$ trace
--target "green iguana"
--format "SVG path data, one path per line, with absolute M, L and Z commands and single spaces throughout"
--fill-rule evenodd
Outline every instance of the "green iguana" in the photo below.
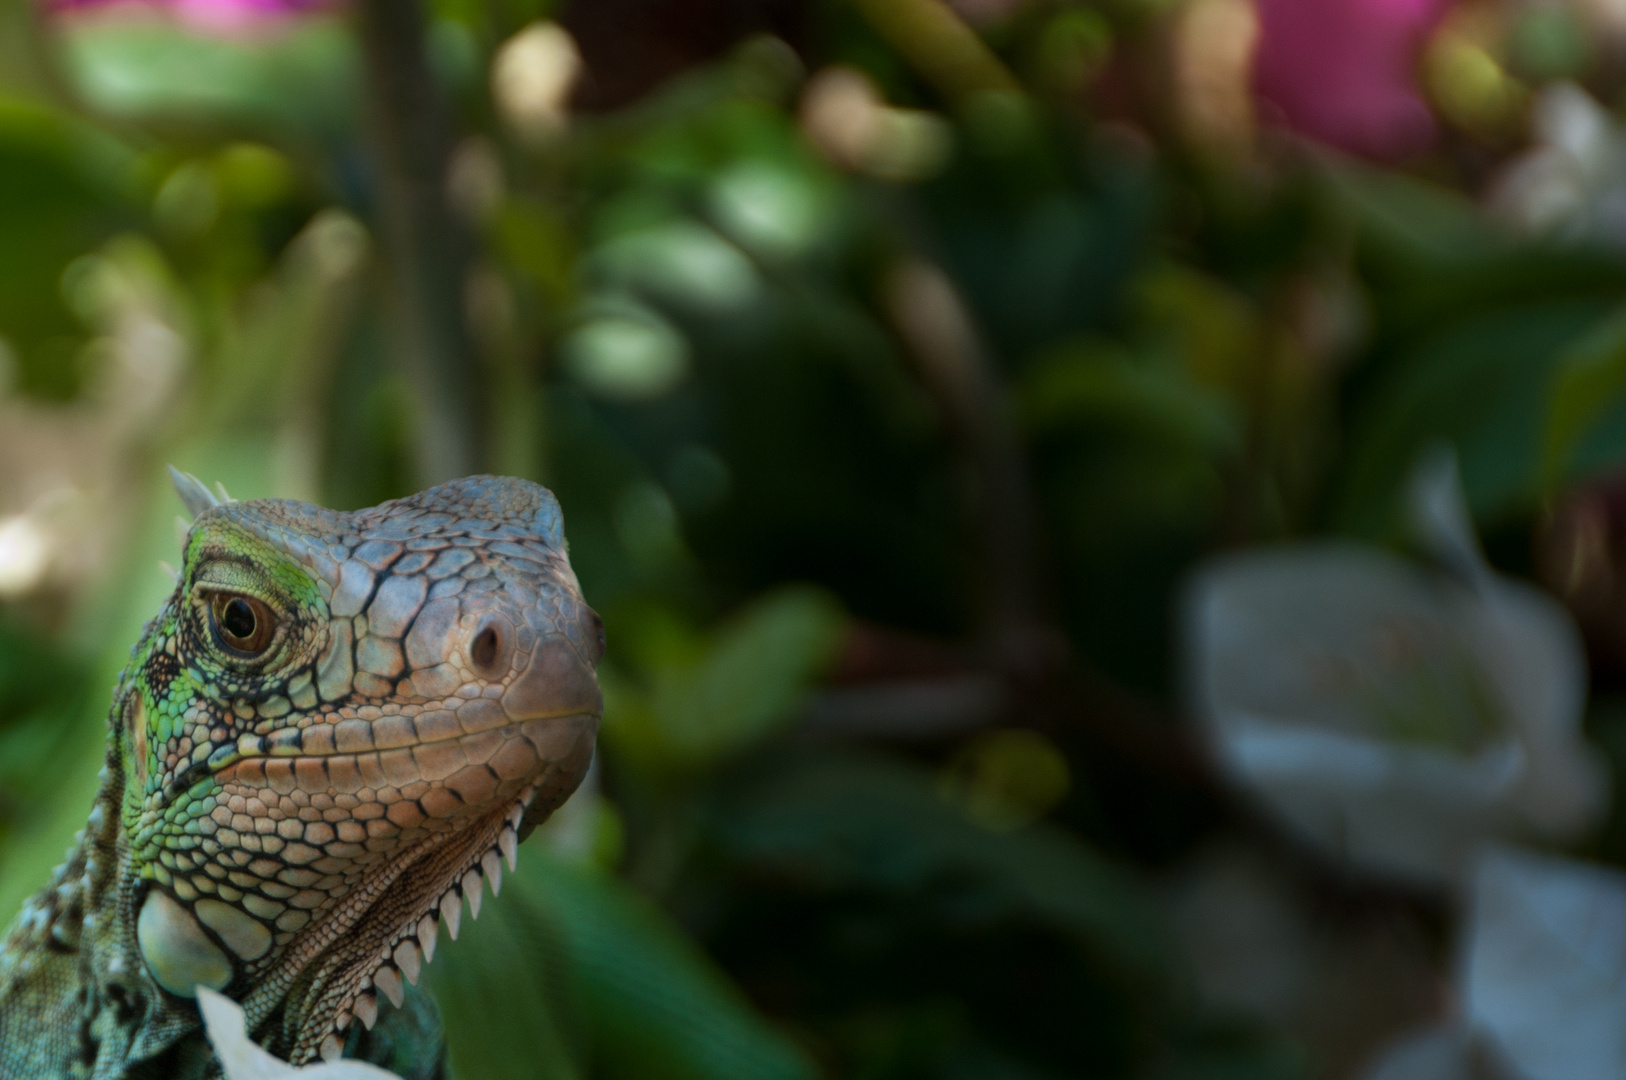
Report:
M 590 763 L 603 702 L 595 672 L 603 651 L 602 624 L 584 602 L 567 557 L 558 503 L 545 488 L 521 480 L 475 476 L 352 514 L 284 500 L 231 501 L 172 469 L 181 497 L 193 514 L 174 593 L 146 628 L 114 690 L 104 771 L 87 826 L 49 884 L 23 907 L 0 950 L 0 1080 L 175 1076 L 197 1066 L 216 1072 L 201 1045 L 195 987 L 207 986 L 240 1001 L 256 1039 L 295 1064 L 339 1057 L 358 1028 L 373 1028 L 381 995 L 397 1003 L 433 952 L 441 925 L 455 939 L 464 902 L 477 917 L 484 884 L 496 892 L 523 836 L 574 791 Z

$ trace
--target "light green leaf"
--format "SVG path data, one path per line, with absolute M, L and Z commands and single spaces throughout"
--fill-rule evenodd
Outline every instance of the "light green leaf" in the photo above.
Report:
M 760 597 L 711 635 L 698 635 L 671 619 L 647 618 L 641 651 L 651 671 L 652 690 L 646 695 L 608 671 L 606 681 L 606 734 L 620 749 L 647 767 L 678 770 L 710 767 L 756 744 L 793 716 L 800 698 L 829 664 L 838 645 L 844 621 L 839 607 L 825 593 L 806 587 L 788 587 Z
M 87 332 L 62 284 L 65 267 L 134 219 L 140 193 L 136 154 L 111 136 L 79 118 L 32 103 L 0 96 L 0 265 L 0 336 L 21 366 L 19 386 L 44 396 L 66 398 L 78 391 L 81 380 L 73 374 L 78 365 L 68 362 Z
M 182 117 L 195 124 L 200 121 L 242 129 L 330 135 L 349 131 L 360 113 L 360 58 L 352 36 L 341 20 L 311 17 L 275 35 L 236 38 L 196 34 L 168 21 L 87 20 L 68 24 L 62 36 L 65 66 L 79 93 L 94 107 L 116 117 L 146 119 Z
M 775 592 L 755 602 L 720 631 L 698 668 L 661 680 L 654 696 L 655 709 L 670 746 L 687 760 L 712 761 L 738 751 L 765 736 L 774 726 L 788 718 L 799 699 L 832 658 L 843 623 L 840 611 L 825 594 L 811 589 L 791 588 Z

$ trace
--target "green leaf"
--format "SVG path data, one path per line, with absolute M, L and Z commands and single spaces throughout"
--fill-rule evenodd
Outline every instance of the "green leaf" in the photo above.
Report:
M 1626 282 L 1626 263 L 1606 246 L 1518 237 L 1501 227 L 1464 193 L 1404 175 L 1343 162 L 1327 163 L 1325 191 L 1334 210 L 1356 228 L 1356 263 L 1370 288 L 1380 337 L 1412 343 L 1470 317 L 1485 317 L 1539 304 L 1586 299 L 1613 302 Z
M 1245 298 L 1224 282 L 1179 265 L 1159 265 L 1138 276 L 1132 292 L 1140 333 L 1150 344 L 1149 354 L 1166 356 L 1171 375 L 1177 370 L 1193 385 L 1188 394 L 1207 387 L 1225 388 L 1233 394 L 1246 394 L 1257 373 L 1260 355 L 1270 349 L 1259 318 Z
M 735 855 L 775 865 L 831 886 L 910 894 L 939 885 L 974 885 L 980 892 L 983 910 L 1006 917 L 1045 923 L 1131 974 L 1156 979 L 1170 970 L 1163 931 L 1153 914 L 1151 899 L 1130 875 L 1062 829 L 1041 824 L 1013 833 L 994 833 L 975 826 L 939 795 L 931 778 L 919 769 L 879 759 L 835 756 L 814 759 L 771 773 L 725 809 L 717 831 Z
M 539 200 L 510 198 L 503 202 L 490 227 L 490 237 L 493 247 L 500 251 L 507 263 L 544 294 L 548 301 L 561 308 L 567 307 L 574 297 L 576 286 L 573 270 L 577 255 L 577 240 L 555 210 Z
M 645 618 L 640 650 L 651 670 L 652 691 L 645 696 L 610 673 L 606 681 L 606 733 L 623 751 L 642 764 L 659 769 L 693 769 L 711 767 L 763 740 L 793 715 L 802 696 L 827 667 L 840 640 L 844 618 L 837 604 L 820 590 L 790 586 L 757 599 L 709 637 L 701 637 L 671 619 Z
M 1237 419 L 1220 396 L 1170 366 L 1132 357 L 1122 350 L 1105 347 L 1078 346 L 1054 353 L 1024 370 L 1017 387 L 1017 404 L 1023 426 L 1038 435 L 1077 424 L 1118 426 L 1127 436 L 1149 436 L 1206 453 L 1230 455 L 1240 450 L 1241 436 Z
M 352 34 L 340 19 L 306 17 L 275 34 L 238 38 L 197 34 L 169 21 L 88 20 L 68 22 L 62 34 L 65 67 L 83 98 L 100 111 L 117 117 L 146 120 L 179 118 L 188 125 L 323 137 L 350 132 L 361 112 L 360 59 Z
M 575 990 L 589 1030 L 596 1073 L 651 1080 L 810 1080 L 817 1071 L 799 1047 L 765 1024 L 728 977 L 651 902 L 614 877 L 551 863 L 541 906 L 564 927 L 568 952 L 575 966 Z
M 823 593 L 812 589 L 788 588 L 764 596 L 733 619 L 717 634 L 705 658 L 695 669 L 659 681 L 654 699 L 655 710 L 671 748 L 688 760 L 713 761 L 728 756 L 760 740 L 789 716 L 802 695 L 833 658 L 844 620 L 837 606 Z
M 1446 440 L 1457 448 L 1467 497 L 1476 516 L 1490 516 L 1533 506 L 1539 497 L 1548 445 L 1548 404 L 1555 374 L 1614 308 L 1599 301 L 1573 300 L 1532 304 L 1466 319 L 1398 354 L 1356 414 L 1335 519 L 1341 528 L 1359 535 L 1380 536 L 1392 529 L 1397 494 L 1420 453 L 1431 444 Z
M 1338 209 L 1358 222 L 1370 243 L 1395 264 L 1438 264 L 1458 267 L 1488 258 L 1513 246 L 1510 239 L 1497 231 L 1474 203 L 1460 192 L 1402 174 L 1327 157 L 1322 160 L 1325 189 Z
M 1626 393 L 1626 310 L 1620 311 L 1559 357 L 1547 414 L 1542 461 L 1543 488 L 1550 493 L 1568 476 L 1579 443 Z
M 359 1023 L 350 1025 L 345 1057 L 381 1066 L 401 1080 L 445 1080 L 445 1052 L 443 1023 L 433 996 L 424 988 L 405 986 L 403 1006 L 398 1009 L 386 1008 L 382 1010 L 374 1027 L 369 1030 Z
M 614 877 L 557 861 L 533 843 L 523 852 L 519 872 L 507 876 L 501 899 L 488 898 L 480 922 L 464 919 L 464 938 L 438 955 L 429 975 L 445 1020 L 453 1076 L 459 1080 L 515 1080 L 522 1077 L 567 1078 L 587 1075 L 644 1080 L 813 1080 L 818 1071 L 802 1050 L 766 1023 L 720 969 L 654 904 Z
M 78 390 L 74 355 L 85 338 L 85 327 L 67 302 L 62 285 L 65 267 L 133 219 L 137 192 L 135 154 L 111 137 L 79 119 L 26 102 L 0 97 L 0 254 L 0 334 L 20 362 L 21 388 L 48 397 L 69 398 Z
M 428 983 L 442 1014 L 452 1077 L 462 1080 L 576 1080 L 586 1075 L 570 989 L 570 968 L 564 953 L 563 930 L 536 903 L 549 870 L 531 843 L 519 872 L 508 876 L 501 898 L 486 897 L 478 921 L 464 914 L 458 942 L 442 940 L 434 962 L 428 967 Z

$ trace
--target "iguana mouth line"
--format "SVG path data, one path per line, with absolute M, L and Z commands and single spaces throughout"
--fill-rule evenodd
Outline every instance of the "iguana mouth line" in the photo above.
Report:
M 570 709 L 528 716 L 500 725 L 471 732 L 460 732 L 432 738 L 421 738 L 362 748 L 326 748 L 295 743 L 290 739 L 280 746 L 271 744 L 272 736 L 242 735 L 236 744 L 225 744 L 209 759 L 190 768 L 171 786 L 184 788 L 207 775 L 219 778 L 245 762 L 328 760 L 336 758 L 357 758 L 400 751 L 411 751 L 521 733 L 526 726 L 553 721 L 601 721 L 602 711 L 590 709 Z M 297 733 L 306 729 L 289 729 Z
M 472 733 L 380 749 L 242 757 L 214 772 L 212 781 L 225 791 L 227 809 L 213 812 L 217 826 L 243 828 L 236 818 L 253 801 L 266 807 L 281 806 L 272 816 L 298 817 L 307 812 L 297 809 L 308 799 L 325 808 L 322 817 L 336 823 L 347 808 L 358 818 L 385 816 L 400 829 L 418 825 L 442 828 L 497 800 L 504 800 L 539 780 L 550 764 L 577 759 L 596 734 L 599 719 L 595 713 L 581 712 L 519 721 Z M 362 809 L 368 803 L 379 804 L 375 810 Z

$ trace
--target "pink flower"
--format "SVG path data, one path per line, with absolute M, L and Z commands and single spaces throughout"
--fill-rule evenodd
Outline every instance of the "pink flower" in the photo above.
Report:
M 1267 118 L 1274 112 L 1280 121 L 1303 134 L 1348 151 L 1377 158 L 1393 158 L 1426 149 L 1433 141 L 1437 125 L 1416 89 L 1416 67 L 1423 42 L 1449 6 L 1450 0 L 1254 0 L 1260 23 L 1253 82 Z

